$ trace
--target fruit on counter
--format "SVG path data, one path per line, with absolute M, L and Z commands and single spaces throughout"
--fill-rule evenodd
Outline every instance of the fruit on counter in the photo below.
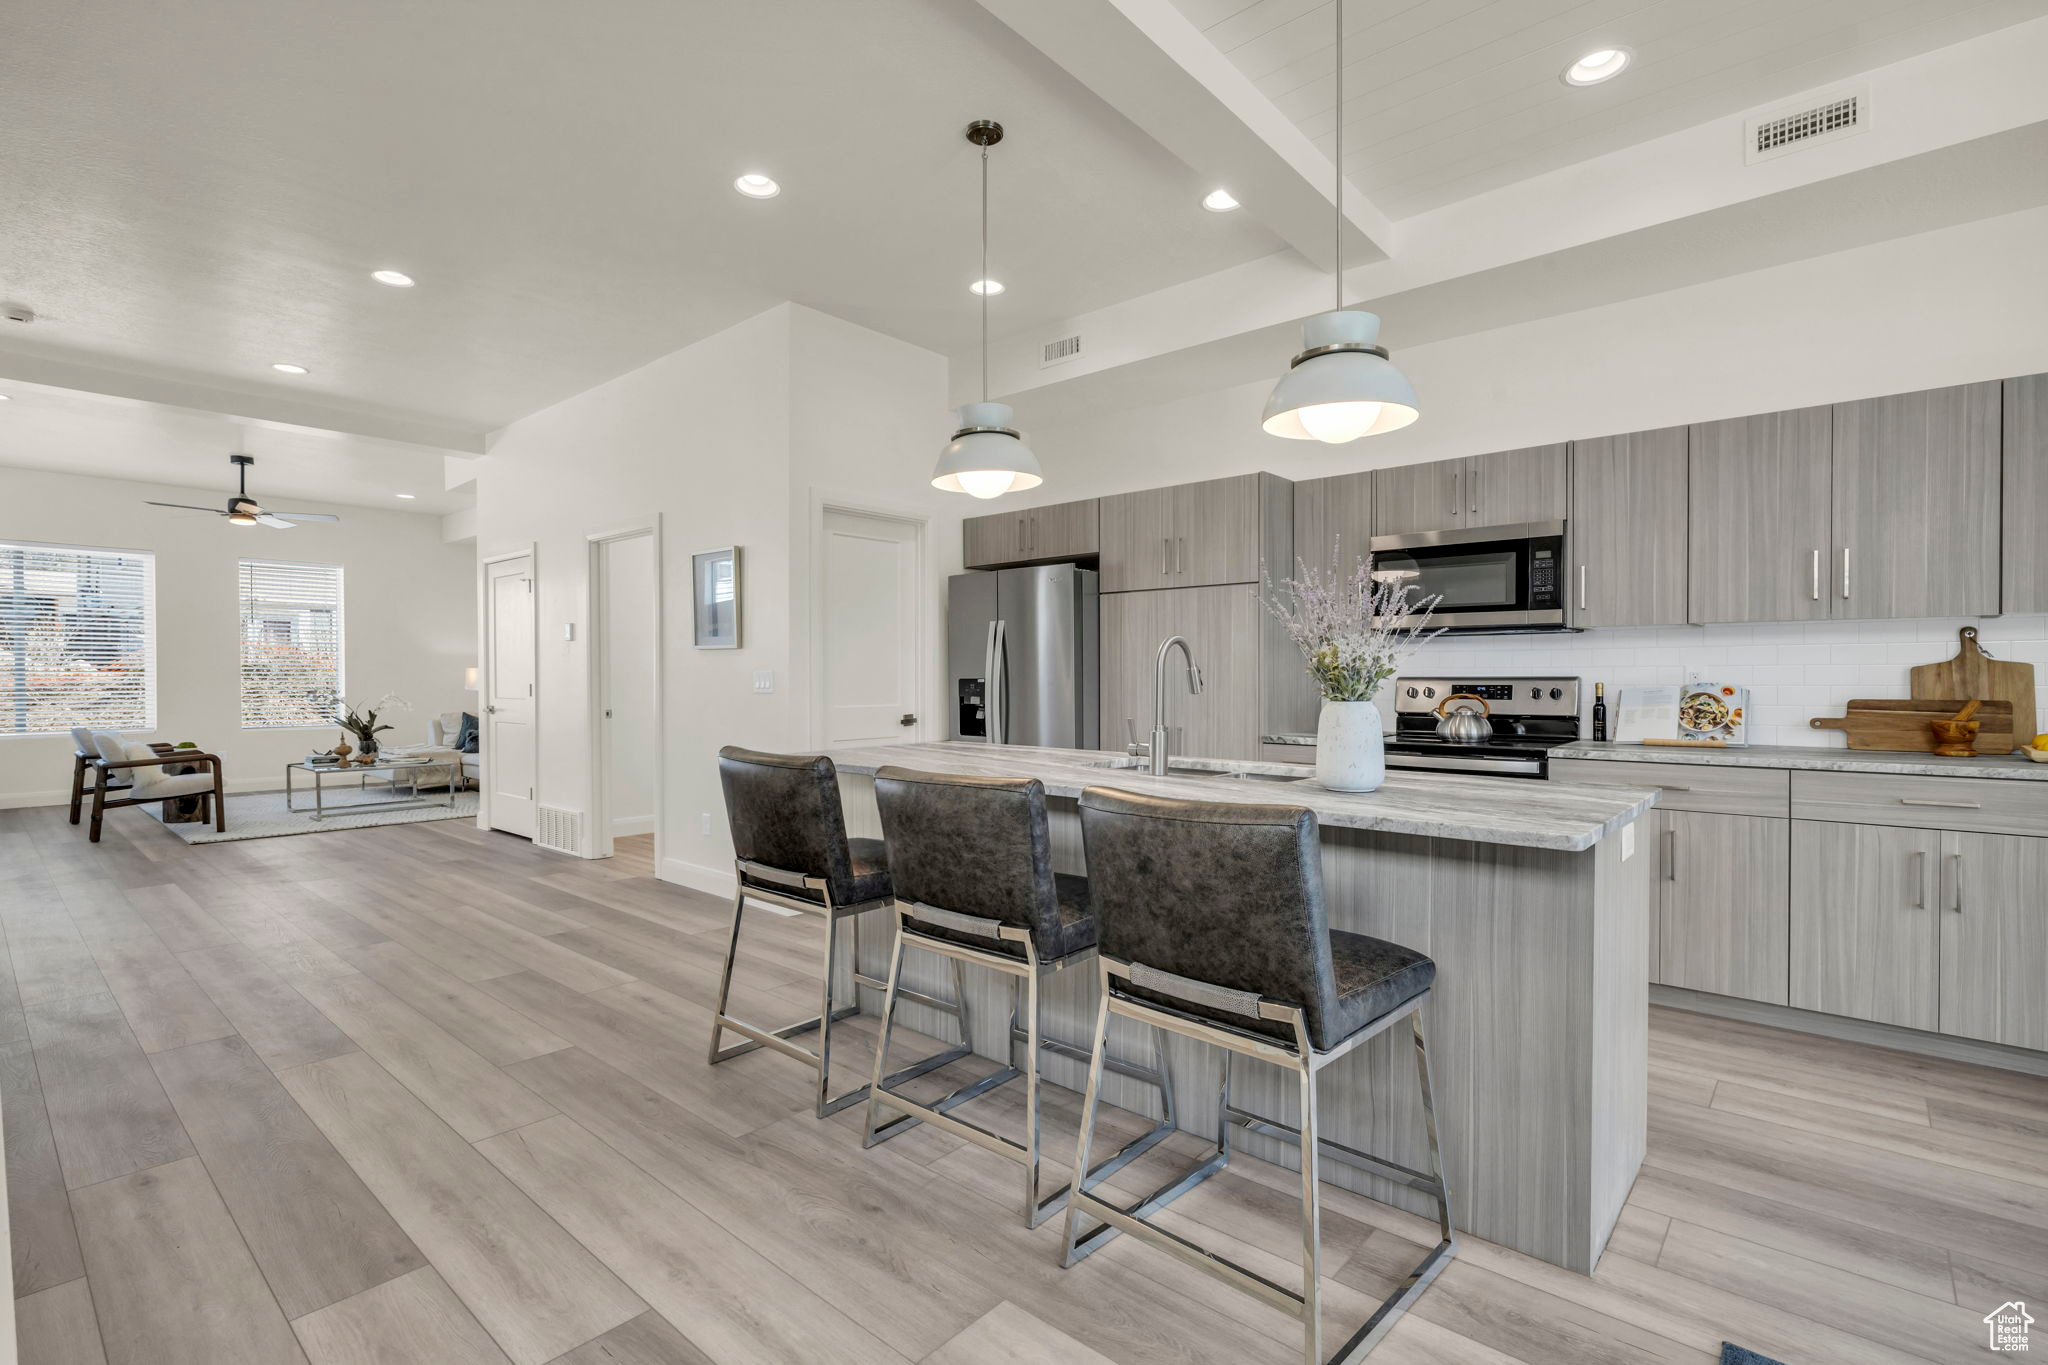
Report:
M 2048 733 L 2044 733 L 2036 736 L 2032 742 L 2032 747 L 2042 750 L 2048 751 Z

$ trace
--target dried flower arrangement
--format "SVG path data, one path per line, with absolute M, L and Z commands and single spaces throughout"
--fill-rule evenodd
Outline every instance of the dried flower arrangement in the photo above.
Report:
M 1282 579 L 1277 592 L 1270 577 L 1266 577 L 1267 605 L 1307 662 L 1309 672 L 1326 702 L 1370 701 L 1414 650 L 1442 632 L 1428 625 L 1438 597 L 1423 598 L 1406 577 L 1394 571 L 1376 572 L 1369 558 L 1360 557 L 1349 574 L 1341 576 L 1334 566 L 1342 563 L 1340 542 L 1333 542 L 1332 568 L 1327 571 L 1297 560 L 1297 577 Z

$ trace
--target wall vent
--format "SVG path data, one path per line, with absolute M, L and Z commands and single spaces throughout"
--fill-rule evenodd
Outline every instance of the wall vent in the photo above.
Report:
M 549 807 L 542 805 L 536 807 L 536 834 L 534 842 L 537 846 L 577 856 L 583 856 L 583 816 L 581 812 Z
M 1078 334 L 1041 344 L 1041 369 L 1065 363 L 1078 357 L 1081 351 L 1081 338 Z
M 1860 133 L 1868 125 L 1868 91 L 1860 88 L 1833 92 L 1818 98 L 1805 99 L 1795 106 L 1783 106 L 1745 121 L 1745 161 L 1752 163 Z

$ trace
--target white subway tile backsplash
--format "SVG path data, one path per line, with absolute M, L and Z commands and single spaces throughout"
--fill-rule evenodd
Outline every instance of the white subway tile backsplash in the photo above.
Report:
M 1826 747 L 1845 743 L 1839 732 L 1811 730 L 1807 722 L 1815 715 L 1839 714 L 1846 701 L 1869 697 L 1904 697 L 1909 693 L 1911 667 L 1953 657 L 1960 626 L 1977 626 L 1982 647 L 1998 658 L 2037 665 L 2037 709 L 2048 723 L 2048 615 L 1908 621 L 1843 621 L 1610 629 L 1552 636 L 1444 637 L 1420 650 L 1403 671 L 1413 674 L 1580 676 L 1586 683 L 1585 705 L 1590 710 L 1592 683 L 1605 682 L 1611 692 L 1626 686 L 1674 685 L 1699 676 L 1749 687 L 1751 742 Z

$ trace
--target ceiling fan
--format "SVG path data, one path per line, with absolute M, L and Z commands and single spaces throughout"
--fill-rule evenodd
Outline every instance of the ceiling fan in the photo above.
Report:
M 290 529 L 298 522 L 339 522 L 339 517 L 333 514 L 293 512 L 268 512 L 246 493 L 247 468 L 254 464 L 254 456 L 237 453 L 229 456 L 230 461 L 238 467 L 239 493 L 228 500 L 226 510 L 145 500 L 146 505 L 207 512 L 226 517 L 232 524 L 240 526 L 263 525 L 278 529 Z

